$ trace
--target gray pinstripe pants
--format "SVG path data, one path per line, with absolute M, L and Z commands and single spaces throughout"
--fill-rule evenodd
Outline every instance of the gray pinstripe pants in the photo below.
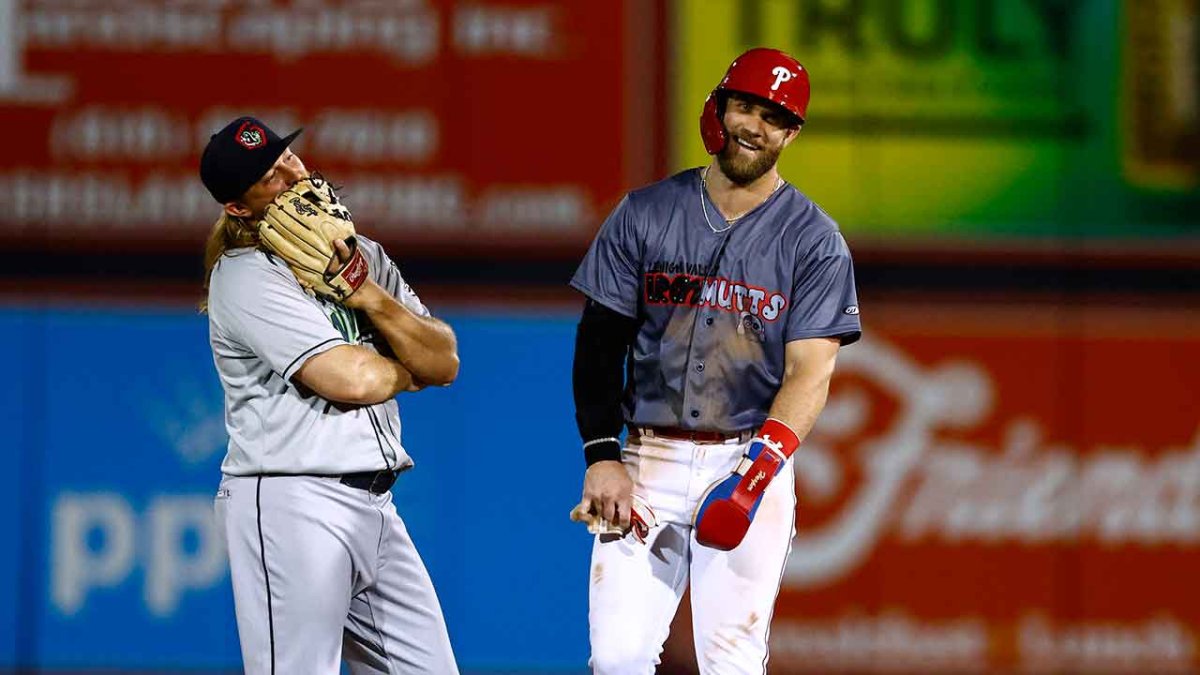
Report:
M 226 539 L 233 586 L 238 629 L 245 670 L 248 675 L 338 674 L 343 658 L 353 674 L 458 674 L 443 616 L 431 579 L 387 491 L 380 495 L 341 484 L 337 478 L 308 476 L 224 477 L 214 501 L 218 527 Z

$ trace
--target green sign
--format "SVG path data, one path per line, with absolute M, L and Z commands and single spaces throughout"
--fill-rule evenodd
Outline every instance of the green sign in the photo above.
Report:
M 774 46 L 795 55 L 809 71 L 813 91 L 806 128 L 781 159 L 781 173 L 831 213 L 847 232 L 890 239 L 1003 238 L 1200 239 L 1200 149 L 1196 3 L 1185 0 L 1007 0 L 681 0 L 676 3 L 674 161 L 679 168 L 706 162 L 695 122 L 704 99 L 735 55 L 752 46 Z

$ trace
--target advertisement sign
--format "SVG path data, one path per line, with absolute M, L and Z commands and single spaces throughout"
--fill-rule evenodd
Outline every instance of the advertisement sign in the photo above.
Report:
M 1140 239 L 1143 247 L 1185 240 L 1199 244 L 1194 215 L 1200 211 L 1197 72 L 1197 10 L 1195 2 L 1033 2 L 893 0 L 826 2 L 815 0 L 682 0 L 676 3 L 671 165 L 678 169 L 707 162 L 696 125 L 701 105 L 735 55 L 752 46 L 774 46 L 794 54 L 809 72 L 813 90 L 805 129 L 781 157 L 781 173 L 818 202 L 857 240 L 888 243 L 975 242 L 1051 243 L 1078 238 L 1105 241 Z
M 205 338 L 203 317 L 148 312 L 29 312 L 30 320 L 40 325 L 41 357 L 29 361 L 27 411 L 39 428 L 36 442 L 23 447 L 21 455 L 39 463 L 19 491 L 28 521 L 20 562 L 32 585 L 18 598 L 23 623 L 18 651 L 21 662 L 60 667 L 176 666 L 183 663 L 210 669 L 230 664 L 239 647 L 231 620 L 232 597 L 225 554 L 213 517 L 213 496 L 226 443 L 222 398 Z
M 772 672 L 1056 673 L 1073 672 L 1185 673 L 1200 670 L 1200 589 L 1190 582 L 1200 558 L 1200 319 L 1195 310 L 1088 306 L 963 305 L 932 302 L 864 305 L 865 338 L 841 352 L 826 409 L 796 455 L 798 527 L 771 629 Z M 210 518 L 225 442 L 221 394 L 207 345 L 206 321 L 189 310 L 66 310 L 38 308 L 0 311 L 0 349 L 15 355 L 17 384 L 3 399 L 14 469 L 3 480 L 0 536 L 17 543 L 0 553 L 0 668 L 236 669 L 239 657 L 227 566 Z M 417 464 L 394 487 L 394 497 L 437 587 L 463 670 L 581 670 L 586 662 L 589 535 L 566 515 L 578 499 L 583 470 L 568 388 L 577 315 L 574 311 L 504 312 L 460 309 L 441 313 L 457 332 L 462 369 L 455 385 L 400 396 L 405 442 Z M 694 651 L 684 613 L 672 633 L 663 663 L 677 666 Z
M 6 430 L 2 446 L 9 463 L 10 470 L 0 477 L 0 535 L 12 543 L 0 555 L 0 668 L 16 662 L 18 645 L 23 638 L 24 616 L 22 610 L 34 595 L 29 588 L 31 570 L 26 569 L 20 556 L 30 531 L 25 523 L 36 509 L 26 501 L 23 487 L 36 467 L 37 457 L 20 449 L 29 448 L 37 437 L 40 422 L 28 402 L 36 390 L 33 385 L 32 363 L 41 363 L 40 325 L 31 315 L 15 312 L 0 312 L 0 340 L 9 354 L 21 354 L 20 358 L 13 358 L 9 368 L 9 385 L 0 389 L 0 422 Z
M 1197 82 L 1200 75 L 1200 5 L 1193 0 L 1162 0 L 1150 3 L 1124 0 L 1125 22 L 1122 39 L 1124 73 L 1121 97 L 1126 128 L 1125 136 L 1124 165 L 1130 180 L 1170 189 L 1196 189 L 1200 182 L 1200 102 Z
M 827 407 L 796 455 L 798 504 L 797 531 L 770 633 L 772 669 L 788 673 L 881 672 L 943 673 L 1194 672 L 1200 667 L 1200 589 L 1187 581 L 1200 559 L 1200 321 L 1195 312 L 1065 308 L 910 306 L 864 309 L 867 337 L 841 352 Z M 692 646 L 687 624 L 677 621 L 672 654 L 685 661 Z
M 228 564 L 212 511 L 227 441 L 222 393 L 209 350 L 207 320 L 190 309 L 4 309 L 0 313 L 0 350 L 13 355 L 15 386 L 0 391 L 10 469 L 0 480 L 0 537 L 14 544 L 0 549 L 0 672 L 19 666 L 56 670 L 240 671 L 241 664 Z M 417 464 L 393 486 L 394 501 L 435 584 L 463 672 L 552 669 L 576 671 L 587 661 L 587 563 L 592 537 L 566 514 L 578 500 L 584 467 L 568 398 L 558 395 L 569 372 L 576 317 L 535 318 L 437 311 L 456 329 L 462 368 L 455 385 L 400 396 L 404 444 Z M 524 490 L 530 472 L 517 460 L 537 454 L 538 473 L 554 479 Z M 537 424 L 536 441 L 524 432 L 526 424 Z M 513 632 L 514 624 L 538 628 Z
M 0 0 L 0 124 L 9 131 L 0 161 L 0 242 L 67 247 L 81 242 L 115 248 L 197 250 L 220 209 L 198 181 L 198 158 L 210 135 L 239 115 L 253 114 L 281 134 L 305 127 L 294 148 L 309 166 L 337 183 L 361 230 L 382 241 L 410 247 L 489 250 L 497 246 L 528 252 L 584 247 L 595 226 L 627 186 L 649 179 L 644 146 L 626 133 L 656 111 L 637 104 L 650 62 L 625 56 L 655 25 L 641 3 L 565 3 L 531 0 L 489 3 L 442 0 L 357 0 L 150 2 Z

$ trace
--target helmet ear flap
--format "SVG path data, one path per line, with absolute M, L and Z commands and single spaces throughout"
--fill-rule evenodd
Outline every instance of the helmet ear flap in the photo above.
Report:
M 728 135 L 721 119 L 721 109 L 724 102 L 721 98 L 719 90 L 713 90 L 706 99 L 700 118 L 700 131 L 706 151 L 711 155 L 719 154 L 724 148 L 728 140 Z

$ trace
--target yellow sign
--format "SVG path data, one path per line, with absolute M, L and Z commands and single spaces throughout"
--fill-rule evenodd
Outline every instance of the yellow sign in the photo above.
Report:
M 676 17 L 672 162 L 677 169 L 708 162 L 698 135 L 698 117 L 704 100 L 735 56 L 751 46 L 778 47 L 798 58 L 809 72 L 813 91 L 805 130 L 781 157 L 781 173 L 824 208 L 850 233 L 893 235 L 1067 235 L 1079 228 L 1130 228 L 1119 213 L 1125 204 L 1074 208 L 1075 190 L 1086 196 L 1083 186 L 1101 193 L 1123 189 L 1111 132 L 1116 110 L 1115 11 L 1105 3 L 1016 0 L 678 0 Z
M 1196 0 L 1125 0 L 1126 20 L 1123 36 L 1123 125 L 1125 130 L 1124 165 L 1130 180 L 1149 187 L 1170 188 L 1195 188 L 1200 182 L 1200 3 Z

